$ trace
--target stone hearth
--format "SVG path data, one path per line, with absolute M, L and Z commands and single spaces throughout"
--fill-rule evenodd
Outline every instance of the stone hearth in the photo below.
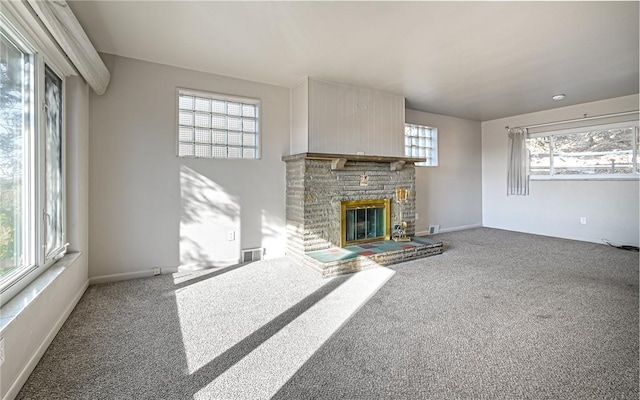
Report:
M 341 262 L 323 263 L 305 255 L 306 253 L 340 246 L 340 233 L 341 201 L 394 199 L 395 191 L 398 187 L 409 189 L 409 195 L 404 208 L 404 219 L 407 223 L 406 233 L 413 237 L 415 230 L 415 162 L 421 160 L 412 158 L 344 155 L 305 153 L 285 157 L 287 186 L 286 192 L 287 254 L 326 276 L 355 271 L 375 266 L 386 265 L 434 254 L 439 254 L 442 250 L 442 244 L 396 252 L 397 254 L 377 255 L 374 259 L 366 257 L 358 257 Z M 391 224 L 399 222 L 399 206 L 392 200 L 391 205 Z

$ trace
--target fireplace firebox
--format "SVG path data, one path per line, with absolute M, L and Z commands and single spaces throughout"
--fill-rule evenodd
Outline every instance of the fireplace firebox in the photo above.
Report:
M 391 216 L 390 203 L 390 199 L 376 199 L 372 200 L 341 201 L 341 247 L 362 243 L 385 240 L 389 240 L 391 235 L 391 227 L 390 220 Z

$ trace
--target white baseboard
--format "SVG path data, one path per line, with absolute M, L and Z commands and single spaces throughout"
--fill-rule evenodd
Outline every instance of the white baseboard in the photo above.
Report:
M 54 325 L 41 344 L 25 366 L 4 396 L 2 400 L 14 399 L 31 374 L 55 337 L 85 292 L 89 285 L 89 281 L 87 280 L 78 291 L 70 303 L 65 309 L 63 313 Z
M 243 263 L 242 262 L 241 258 L 232 258 L 234 259 L 218 260 L 213 263 L 210 262 L 206 263 L 201 263 L 197 262 L 186 264 L 182 264 L 177 267 L 167 269 L 168 273 L 181 272 L 185 272 L 201 270 L 215 268 L 223 268 L 236 265 Z M 162 273 L 165 274 L 165 268 L 162 268 Z
M 471 224 L 473 225 L 468 225 L 450 228 L 440 229 L 439 233 L 443 233 L 471 229 L 483 227 L 483 225 L 481 224 Z
M 133 279 L 150 277 L 154 276 L 154 269 L 148 269 L 146 270 L 114 274 L 97 276 L 89 278 L 89 285 L 120 281 Z M 178 267 L 161 267 L 161 274 L 170 274 L 178 272 Z
M 440 229 L 438 233 L 442 233 L 458 231 L 470 229 L 483 227 L 483 225 L 481 224 L 474 224 L 472 225 L 468 225 L 449 228 Z M 416 232 L 415 235 L 418 236 L 428 236 L 430 231 L 426 230 L 428 231 L 424 231 Z
M 607 244 L 602 240 L 606 238 L 593 238 L 551 233 L 534 231 L 528 230 L 519 230 L 511 228 L 500 227 L 494 226 L 484 226 L 487 228 L 497 229 L 506 231 L 522 233 L 534 235 L 550 237 L 562 239 L 572 240 L 591 243 L 600 244 Z M 624 243 L 613 240 L 618 244 L 623 244 L 635 246 L 638 246 L 638 244 L 628 243 Z

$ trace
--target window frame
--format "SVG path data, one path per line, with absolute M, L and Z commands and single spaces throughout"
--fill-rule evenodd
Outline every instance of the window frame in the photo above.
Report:
M 175 142 L 176 144 L 175 153 L 178 158 L 193 159 L 228 160 L 260 160 L 262 156 L 262 100 L 258 98 L 253 98 L 206 91 L 178 87 L 176 90 L 176 103 L 175 107 L 176 115 L 176 123 Z M 194 151 L 194 155 L 180 155 L 180 143 L 190 143 L 197 144 L 195 137 L 193 142 L 180 141 L 180 127 L 185 125 L 180 125 L 180 96 L 182 95 L 205 98 L 212 100 L 245 104 L 255 106 L 257 113 L 257 117 L 255 117 L 255 146 L 246 146 L 242 144 L 238 146 L 229 145 L 228 138 L 224 146 L 228 151 L 229 147 L 239 148 L 242 155 L 245 148 L 251 148 L 255 150 L 255 157 L 229 157 L 228 152 L 226 157 L 217 157 L 213 155 L 213 151 L 214 141 L 212 136 L 210 143 L 211 151 L 211 156 L 197 156 Z M 208 113 L 213 115 L 215 114 L 236 117 L 230 113 L 220 114 L 212 111 Z M 213 125 L 208 130 L 214 131 Z M 227 126 L 227 136 L 229 131 Z M 194 122 L 194 129 L 196 127 Z
M 407 154 L 407 147 L 412 148 L 416 147 L 425 149 L 425 161 L 421 162 L 416 162 L 414 166 L 427 167 L 436 167 L 439 165 L 438 154 L 439 153 L 438 146 L 438 128 L 430 126 L 418 124 L 404 123 L 405 128 L 403 136 L 404 143 L 403 145 L 405 157 L 414 157 L 410 154 Z M 425 129 L 429 131 L 429 133 L 426 137 L 426 144 L 424 147 L 419 145 L 413 145 L 407 146 L 406 139 L 407 141 L 407 128 L 411 127 L 415 127 L 419 129 Z
M 13 6 L 2 9 L 0 16 L 0 26 L 4 36 L 24 54 L 29 54 L 31 59 L 29 96 L 29 114 L 23 128 L 22 148 L 24 186 L 22 190 L 22 227 L 21 238 L 24 251 L 22 264 L 0 280 L 0 306 L 5 304 L 65 255 L 68 246 L 67 237 L 66 150 L 66 77 L 74 72 L 67 62 L 61 63 L 61 54 L 43 28 L 30 22 L 23 9 Z M 46 235 L 45 206 L 46 162 L 47 152 L 46 148 L 45 93 L 45 71 L 47 67 L 61 80 L 60 129 L 60 187 L 61 245 L 47 253 L 45 247 Z
M 549 131 L 530 133 L 527 134 L 527 140 L 545 137 L 549 137 L 550 145 L 550 166 L 549 175 L 529 174 L 531 157 L 529 149 L 527 147 L 527 169 L 530 180 L 537 181 L 556 181 L 571 180 L 569 181 L 584 180 L 599 181 L 606 180 L 640 180 L 640 173 L 638 145 L 640 141 L 640 123 L 637 121 L 627 121 L 625 122 L 619 122 L 564 129 Z M 598 131 L 603 131 L 622 128 L 631 128 L 633 132 L 632 138 L 632 172 L 624 174 L 579 174 L 571 175 L 553 174 L 554 168 L 553 156 L 554 151 L 553 144 L 553 137 Z

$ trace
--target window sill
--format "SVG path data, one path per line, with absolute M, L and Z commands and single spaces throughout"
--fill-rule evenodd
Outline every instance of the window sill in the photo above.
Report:
M 640 176 L 620 176 L 610 175 L 588 176 L 574 176 L 570 175 L 564 176 L 550 176 L 530 175 L 530 181 L 636 181 L 640 180 Z
M 55 263 L 29 284 L 9 301 L 0 308 L 0 333 L 12 322 L 19 317 L 21 313 L 41 295 L 56 279 L 60 275 L 80 257 L 81 252 L 77 252 L 67 254 Z

